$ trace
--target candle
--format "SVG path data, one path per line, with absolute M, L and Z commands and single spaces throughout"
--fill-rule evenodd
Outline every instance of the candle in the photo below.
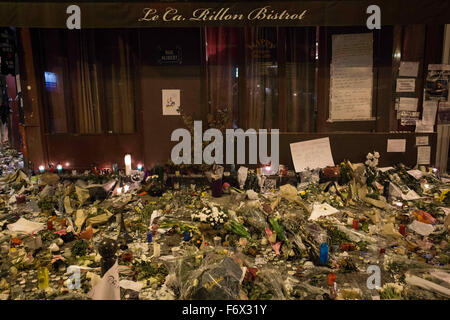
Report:
M 357 219 L 353 219 L 353 229 L 357 230 L 358 228 L 358 220 Z
M 40 173 L 44 173 L 45 169 L 45 168 L 42 164 L 40 167 L 39 165 L 39 169 Z
M 333 286 L 336 280 L 336 276 L 335 273 L 332 272 L 328 274 L 328 284 L 329 286 Z
M 60 164 L 58 164 L 57 167 L 58 172 L 61 173 L 62 171 L 62 165 Z
M 124 158 L 125 166 L 125 173 L 127 176 L 131 175 L 131 156 L 130 154 L 126 154 Z
M 140 172 L 141 170 L 142 172 L 143 166 L 142 164 L 138 164 L 137 167 L 137 168 Z
M 320 261 L 322 265 L 326 264 L 328 260 L 328 245 L 324 242 L 323 242 L 320 247 Z
M 160 256 L 160 244 L 159 244 L 155 242 L 154 245 L 153 256 L 157 258 L 158 257 Z

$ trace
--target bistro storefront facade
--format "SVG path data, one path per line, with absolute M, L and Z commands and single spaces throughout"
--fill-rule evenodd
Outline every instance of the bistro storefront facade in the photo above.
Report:
M 412 121 L 416 115 L 399 113 L 400 98 L 417 99 L 416 113 L 422 117 L 429 65 L 448 64 L 446 41 L 450 19 L 450 4 L 439 1 L 378 1 L 184 2 L 128 2 L 124 3 L 79 1 L 76 8 L 68 8 L 73 4 L 55 1 L 32 3 L 20 2 L 0 2 L 0 22 L 3 28 L 13 27 L 17 42 L 17 63 L 15 75 L 23 96 L 23 136 L 26 154 L 33 168 L 62 165 L 68 169 L 111 168 L 116 163 L 122 168 L 124 154 L 131 154 L 134 168 L 139 162 L 148 168 L 168 162 L 174 142 L 170 140 L 174 129 L 186 127 L 186 117 L 203 121 L 205 127 L 219 124 L 229 128 L 280 129 L 280 163 L 292 168 L 289 143 L 329 136 L 334 159 L 358 161 L 370 151 L 377 150 L 381 155 L 381 165 L 400 162 L 413 166 L 417 162 L 417 136 L 427 136 L 431 152 L 430 164 L 439 166 L 440 153 L 449 151 L 442 147 L 438 136 L 439 116 L 429 131 L 419 131 Z M 353 99 L 369 100 L 366 109 L 346 101 L 355 108 L 354 115 L 338 115 L 338 78 L 336 71 L 341 62 L 334 45 L 345 34 L 354 41 L 365 37 L 371 40 L 367 55 L 370 61 L 355 70 L 355 76 L 365 80 L 352 85 Z M 406 79 L 399 72 L 402 62 L 413 62 L 417 67 L 416 73 L 409 75 L 415 87 L 404 94 L 397 89 L 398 79 Z M 387 143 L 388 139 L 406 139 L 406 149 L 402 152 L 388 152 Z M 373 4 L 380 10 L 380 29 L 369 25 L 370 17 L 378 12 L 367 10 Z M 181 112 L 168 111 L 166 94 L 173 94 Z

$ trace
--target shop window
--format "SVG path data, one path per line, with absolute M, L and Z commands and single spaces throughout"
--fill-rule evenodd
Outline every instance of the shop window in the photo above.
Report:
M 72 133 L 89 134 L 112 133 L 134 133 L 136 129 L 135 112 L 135 60 L 136 50 L 134 37 L 132 33 L 126 30 L 90 30 L 72 31 L 56 29 L 39 30 L 39 38 L 42 50 L 41 55 L 43 71 L 41 71 L 45 88 L 43 98 L 48 121 L 48 128 L 50 133 Z
M 205 36 L 209 112 L 214 113 L 215 109 L 228 108 L 233 127 L 252 128 L 278 128 L 283 131 L 302 132 L 314 131 L 315 96 L 316 96 L 315 82 L 316 27 L 294 28 L 256 27 L 237 28 L 225 27 L 207 27 Z

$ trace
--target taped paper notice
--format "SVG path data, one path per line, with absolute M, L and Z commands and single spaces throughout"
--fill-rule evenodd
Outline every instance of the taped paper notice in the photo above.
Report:
M 400 100 L 399 107 L 398 111 L 413 111 L 413 112 L 417 111 L 418 99 L 419 98 L 411 98 L 401 97 Z
M 415 78 L 398 78 L 397 81 L 396 92 L 415 92 Z
M 431 146 L 420 146 L 418 147 L 417 164 L 430 164 L 431 148 Z
M 424 101 L 423 103 L 423 107 L 422 124 L 427 125 L 432 125 L 432 127 L 435 123 L 436 116 L 438 105 L 437 101 L 430 100 L 428 101 Z
M 388 139 L 387 144 L 387 152 L 405 152 L 406 150 L 406 139 Z
M 429 140 L 428 136 L 417 136 L 416 139 L 416 144 L 417 146 L 421 146 L 425 145 L 425 146 L 429 144 Z
M 431 125 L 424 124 L 421 120 L 417 120 L 419 121 L 416 121 L 416 127 L 415 132 L 422 133 L 433 133 L 434 131 L 434 127 L 435 126 Z
M 401 77 L 417 77 L 418 74 L 419 62 L 412 62 L 402 61 L 400 62 L 399 75 Z

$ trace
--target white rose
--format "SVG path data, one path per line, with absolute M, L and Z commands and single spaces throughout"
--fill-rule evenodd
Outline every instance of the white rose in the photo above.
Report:
M 376 157 L 377 159 L 380 158 L 380 154 L 378 152 L 374 152 L 375 159 Z
M 368 159 L 372 159 L 373 158 L 373 154 L 372 153 L 368 153 L 366 158 Z

